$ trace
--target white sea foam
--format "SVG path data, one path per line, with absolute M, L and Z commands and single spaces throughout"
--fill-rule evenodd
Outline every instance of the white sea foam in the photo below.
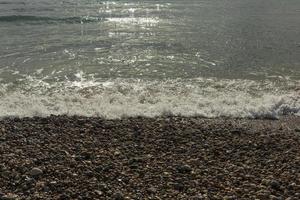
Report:
M 280 83 L 268 82 L 260 82 L 245 80 L 226 80 L 206 79 L 180 80 L 152 81 L 125 79 L 119 79 L 102 81 L 86 78 L 81 72 L 76 74 L 78 80 L 55 83 L 47 83 L 41 80 L 30 79 L 21 87 L 8 90 L 10 84 L 2 85 L 0 95 L 0 117 L 13 116 L 17 116 L 22 117 L 29 116 L 47 116 L 51 114 L 58 115 L 64 114 L 69 115 L 96 116 L 101 116 L 107 118 L 118 118 L 126 116 L 142 116 L 153 117 L 163 115 L 199 116 L 213 118 L 218 117 L 277 118 L 283 115 L 300 115 L 300 92 L 296 90 L 299 82 Z
M 158 18 L 142 18 L 128 17 L 125 17 L 121 18 L 107 18 L 108 23 L 109 22 L 113 22 L 123 24 L 156 24 L 160 21 L 159 20 Z

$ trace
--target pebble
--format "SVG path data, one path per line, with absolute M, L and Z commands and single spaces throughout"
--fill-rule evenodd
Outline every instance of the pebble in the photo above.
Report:
M 231 133 L 237 135 L 239 135 L 243 132 L 241 130 L 235 129 L 236 130 L 232 130 Z
M 278 197 L 274 195 L 270 195 L 269 199 L 272 200 L 284 200 L 280 197 Z
M 59 197 L 60 200 L 66 200 L 70 199 L 70 196 L 69 195 L 64 193 L 65 194 L 61 194 Z
M 182 183 L 174 183 L 173 185 L 175 190 L 182 191 L 186 188 L 185 187 Z
M 233 200 L 238 199 L 234 196 L 224 196 L 224 200 Z
M 263 185 L 268 185 L 269 181 L 268 179 L 262 179 L 261 182 Z
M 149 194 L 153 194 L 157 192 L 156 188 L 152 187 L 151 187 L 147 189 L 147 191 Z
M 114 199 L 117 200 L 124 200 L 125 199 L 123 194 L 120 192 L 116 192 L 113 196 Z
M 7 194 L 1 197 L 1 200 L 17 200 L 18 199 L 18 195 L 10 193 L 8 194 Z
M 28 173 L 32 176 L 38 176 L 44 173 L 43 172 L 41 169 L 34 167 L 36 168 L 34 168 Z
M 5 165 L 4 164 L 0 164 L 0 172 L 3 171 L 7 170 L 6 169 Z
M 99 195 L 97 196 L 102 196 L 103 194 L 103 192 L 98 190 L 95 190 L 95 194 Z
M 178 165 L 176 168 L 179 173 L 191 173 L 192 172 L 192 168 L 188 165 Z
M 58 183 L 56 181 L 52 181 L 48 184 L 51 186 L 54 186 Z
M 280 188 L 280 183 L 279 182 L 275 180 L 271 180 L 269 184 L 271 188 L 275 190 L 279 190 Z
M 199 194 L 200 195 L 196 195 L 192 197 L 191 196 L 191 200 L 204 200 L 205 198 L 203 195 Z
M 115 156 L 117 156 L 121 155 L 121 152 L 118 150 L 117 149 L 114 153 Z
M 257 192 L 257 197 L 259 197 L 261 199 L 269 199 L 270 194 L 272 194 L 268 191 L 266 190 L 262 190 Z
M 46 182 L 40 181 L 38 182 L 37 182 L 35 186 L 38 188 L 44 188 L 46 184 L 44 183 Z
M 99 187 L 101 191 L 105 192 L 109 190 L 108 186 L 104 183 L 100 183 L 102 184 L 99 184 Z

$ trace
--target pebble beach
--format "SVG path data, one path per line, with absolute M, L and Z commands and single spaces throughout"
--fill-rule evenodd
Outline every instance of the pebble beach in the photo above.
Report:
M 58 116 L 52 116 L 45 118 L 36 117 L 30 118 L 5 118 L 0 120 L 0 199 L 120 199 L 242 199 L 254 199 L 293 200 L 300 199 L 300 117 L 283 117 L 279 120 L 243 119 L 206 119 L 195 117 L 171 117 L 167 116 L 154 118 L 139 117 L 109 120 L 101 118 Z

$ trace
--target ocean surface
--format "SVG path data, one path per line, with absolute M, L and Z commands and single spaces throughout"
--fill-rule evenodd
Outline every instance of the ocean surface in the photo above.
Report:
M 64 114 L 68 115 L 99 116 L 107 118 L 116 118 L 132 116 L 146 116 L 151 117 L 165 115 L 198 116 L 213 118 L 217 117 L 278 118 L 284 115 L 300 115 L 300 0 L 292 0 L 131 0 L 106 1 L 96 0 L 0 0 L 0 117 L 21 117 L 59 115 Z

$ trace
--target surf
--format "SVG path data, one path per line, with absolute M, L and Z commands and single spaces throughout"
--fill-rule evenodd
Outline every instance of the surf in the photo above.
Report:
M 77 79 L 72 81 L 54 82 L 50 83 L 42 80 L 31 78 L 19 84 L 21 85 L 12 89 L 10 84 L 1 87 L 0 109 L 1 117 L 27 117 L 56 115 L 81 116 L 100 116 L 104 118 L 111 119 L 140 116 L 151 117 L 168 115 L 175 116 L 198 116 L 206 118 L 259 118 L 276 119 L 286 115 L 300 115 L 300 95 L 296 90 L 298 82 L 277 83 L 270 81 L 259 82 L 250 80 L 208 79 L 201 78 L 188 80 L 182 79 L 156 80 L 122 79 L 116 79 L 100 80 L 88 78 L 82 73 L 76 73 Z

